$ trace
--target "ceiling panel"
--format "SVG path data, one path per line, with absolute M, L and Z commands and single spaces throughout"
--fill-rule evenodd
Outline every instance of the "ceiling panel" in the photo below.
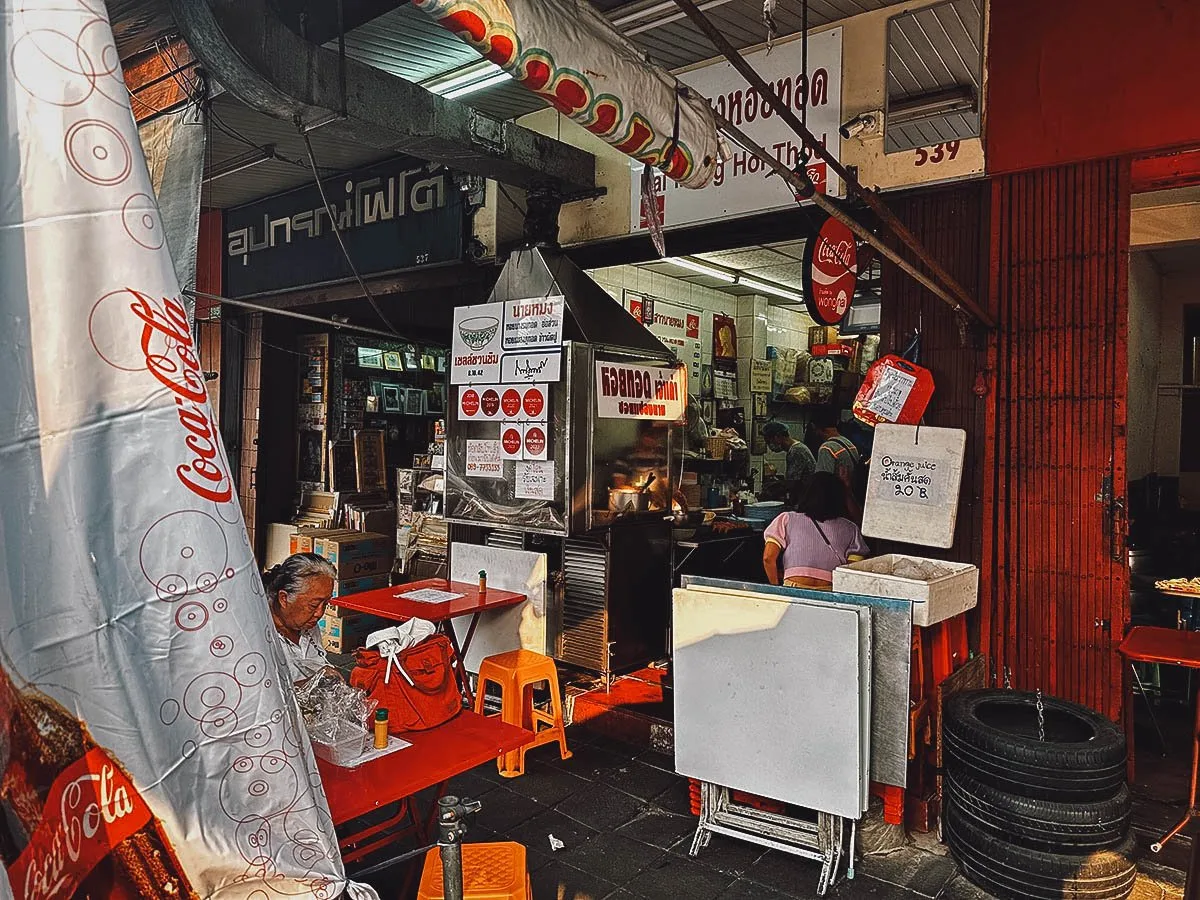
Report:
M 980 135 L 979 99 L 982 91 L 982 41 L 983 29 L 982 0 L 949 0 L 951 1 L 893 17 L 888 24 L 888 111 L 885 117 L 885 151 L 891 153 Z M 974 99 L 974 109 L 931 113 L 918 119 L 907 116 L 902 122 L 893 110 L 897 103 L 910 103 L 955 89 L 967 91 Z

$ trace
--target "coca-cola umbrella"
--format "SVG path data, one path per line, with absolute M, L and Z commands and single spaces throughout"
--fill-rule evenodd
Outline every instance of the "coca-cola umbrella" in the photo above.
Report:
M 334 898 L 347 888 L 334 830 L 295 699 L 285 681 L 275 635 L 175 277 L 103 0 L 3 0 L 0 116 L 5 136 L 0 158 L 0 469 L 3 567 L 0 571 L 0 745 L 3 774 L 0 852 L 17 899 L 92 897 Z
M 412 0 L 415 5 L 564 114 L 629 156 L 658 168 L 683 187 L 702 188 L 712 180 L 723 150 L 714 118 L 705 98 L 683 92 L 671 74 L 647 62 L 644 54 L 587 3 L 576 0 Z

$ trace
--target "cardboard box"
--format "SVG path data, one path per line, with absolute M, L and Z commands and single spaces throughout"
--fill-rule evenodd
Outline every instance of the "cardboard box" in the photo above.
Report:
M 333 597 L 346 596 L 367 591 L 390 587 L 390 570 L 387 574 L 373 575 L 339 581 L 334 583 Z
M 808 329 L 808 340 L 810 349 L 823 345 L 833 344 L 837 343 L 839 339 L 837 326 L 819 326 L 813 326 Z
M 342 616 L 330 616 L 327 610 L 326 616 L 319 623 L 324 648 L 327 652 L 343 654 L 350 653 L 362 647 L 365 640 L 372 632 L 388 626 L 386 620 L 367 614 L 353 613 Z
M 346 534 L 322 536 L 313 541 L 313 551 L 336 565 L 349 561 L 361 560 L 389 556 L 394 552 L 394 542 L 385 534 L 373 532 L 354 532 Z
M 334 566 L 337 572 L 337 581 L 341 582 L 353 580 L 358 580 L 369 577 L 387 576 L 391 573 L 394 557 L 391 547 L 386 555 L 363 559 L 330 561 Z
M 291 553 L 315 552 L 314 547 L 316 540 L 322 537 L 357 533 L 346 529 L 308 529 L 302 528 L 293 535 L 290 541 L 290 549 Z

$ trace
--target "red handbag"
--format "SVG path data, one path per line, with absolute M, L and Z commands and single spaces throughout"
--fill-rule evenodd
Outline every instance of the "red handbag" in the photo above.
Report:
M 355 652 L 356 664 L 350 676 L 350 685 L 362 690 L 381 707 L 388 709 L 388 731 L 393 734 L 433 729 L 450 720 L 463 709 L 462 699 L 454 668 L 454 652 L 448 637 L 438 634 L 398 654 L 396 659 L 403 673 L 393 664 L 390 676 L 385 683 L 388 659 L 375 650 L 361 649 Z

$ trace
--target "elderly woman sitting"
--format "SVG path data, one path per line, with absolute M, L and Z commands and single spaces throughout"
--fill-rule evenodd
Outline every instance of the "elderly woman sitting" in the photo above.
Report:
M 298 553 L 263 574 L 263 581 L 280 645 L 287 660 L 292 682 L 298 682 L 320 670 L 328 668 L 318 625 L 332 596 L 336 570 L 330 562 L 312 553 Z

